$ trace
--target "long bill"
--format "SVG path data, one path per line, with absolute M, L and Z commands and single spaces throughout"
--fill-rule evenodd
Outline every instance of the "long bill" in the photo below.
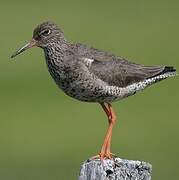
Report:
M 37 45 L 37 41 L 33 39 L 31 41 L 22 47 L 12 54 L 11 58 L 13 58 L 19 54 L 32 47 Z

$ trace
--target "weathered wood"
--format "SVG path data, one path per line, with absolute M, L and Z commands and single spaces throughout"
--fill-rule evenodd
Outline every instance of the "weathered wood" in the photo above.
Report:
M 105 160 L 101 161 L 97 159 L 93 160 L 88 160 L 83 163 L 81 167 L 79 178 L 78 180 L 151 180 L 152 165 L 148 163 L 140 161 L 127 160 L 118 158 L 114 158 L 113 160 Z

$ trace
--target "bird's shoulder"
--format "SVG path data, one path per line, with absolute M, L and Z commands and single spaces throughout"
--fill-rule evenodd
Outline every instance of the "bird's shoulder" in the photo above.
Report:
M 124 60 L 124 58 L 117 56 L 112 53 L 97 49 L 93 47 L 88 46 L 84 44 L 78 43 L 73 43 L 72 45 L 72 49 L 74 49 L 74 50 L 78 56 L 84 57 L 86 58 L 95 60 L 100 61 L 106 61 L 118 59 L 119 60 Z
M 109 52 L 97 49 L 93 47 L 88 46 L 84 44 L 78 43 L 73 43 L 70 48 L 72 51 L 74 56 L 76 56 L 76 59 L 80 60 L 82 62 L 92 69 L 95 68 L 99 70 L 99 71 L 101 70 L 100 67 L 107 68 L 107 69 L 111 68 L 112 69 L 117 66 L 118 67 L 129 64 L 136 64 L 131 62 L 130 62 L 125 58 L 121 57 Z

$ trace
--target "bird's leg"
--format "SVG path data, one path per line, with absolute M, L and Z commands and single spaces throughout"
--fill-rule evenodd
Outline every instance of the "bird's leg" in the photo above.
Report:
M 112 130 L 114 126 L 116 120 L 116 116 L 112 108 L 111 104 L 108 103 L 106 106 L 105 103 L 100 103 L 100 104 L 102 107 L 108 118 L 109 125 L 108 128 L 103 144 L 100 152 L 99 155 L 93 157 L 90 159 L 95 159 L 100 158 L 102 160 L 106 158 L 112 159 L 111 158 L 115 155 L 110 152 L 111 143 L 112 131 Z
M 101 103 L 101 105 L 103 109 L 108 117 L 108 120 L 109 124 L 107 132 L 105 137 L 104 142 L 102 146 L 101 152 L 100 153 L 100 157 L 101 159 L 108 158 L 112 158 L 113 154 L 110 151 L 111 143 L 112 131 L 115 124 L 116 118 L 116 116 L 112 108 L 112 105 L 108 103 L 108 107 L 103 103 Z
M 108 121 L 110 125 L 110 121 L 109 120 L 111 115 L 109 110 L 107 106 L 106 107 L 105 103 L 100 103 L 102 107 L 108 118 Z M 104 142 L 101 149 L 100 155 L 105 154 L 107 145 L 108 143 L 108 139 L 106 138 L 107 134 L 106 134 Z
M 108 119 L 109 123 L 110 126 L 110 123 L 113 124 L 113 128 L 114 127 L 116 120 L 116 115 L 113 109 L 111 104 L 108 103 L 108 108 L 110 115 Z M 111 153 L 111 144 L 112 134 L 112 130 L 111 132 L 106 146 L 106 153 L 107 157 L 111 158 L 111 157 L 115 155 Z

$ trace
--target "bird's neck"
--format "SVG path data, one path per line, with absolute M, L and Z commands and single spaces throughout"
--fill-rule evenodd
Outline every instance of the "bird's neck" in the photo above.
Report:
M 61 44 L 57 43 L 52 43 L 47 46 L 48 47 L 43 48 L 45 53 L 46 63 L 49 71 L 52 77 L 53 77 L 55 81 L 58 81 L 63 75 L 63 74 L 65 67 L 64 57 L 69 50 L 70 44 L 66 43 Z
M 53 43 L 47 44 L 49 45 L 43 48 L 45 53 L 46 61 L 47 65 L 50 64 L 54 66 L 61 66 L 59 65 L 63 64 L 64 55 L 67 50 L 68 52 L 69 46 L 70 45 L 66 42 L 62 43 L 56 42 L 57 43 Z

